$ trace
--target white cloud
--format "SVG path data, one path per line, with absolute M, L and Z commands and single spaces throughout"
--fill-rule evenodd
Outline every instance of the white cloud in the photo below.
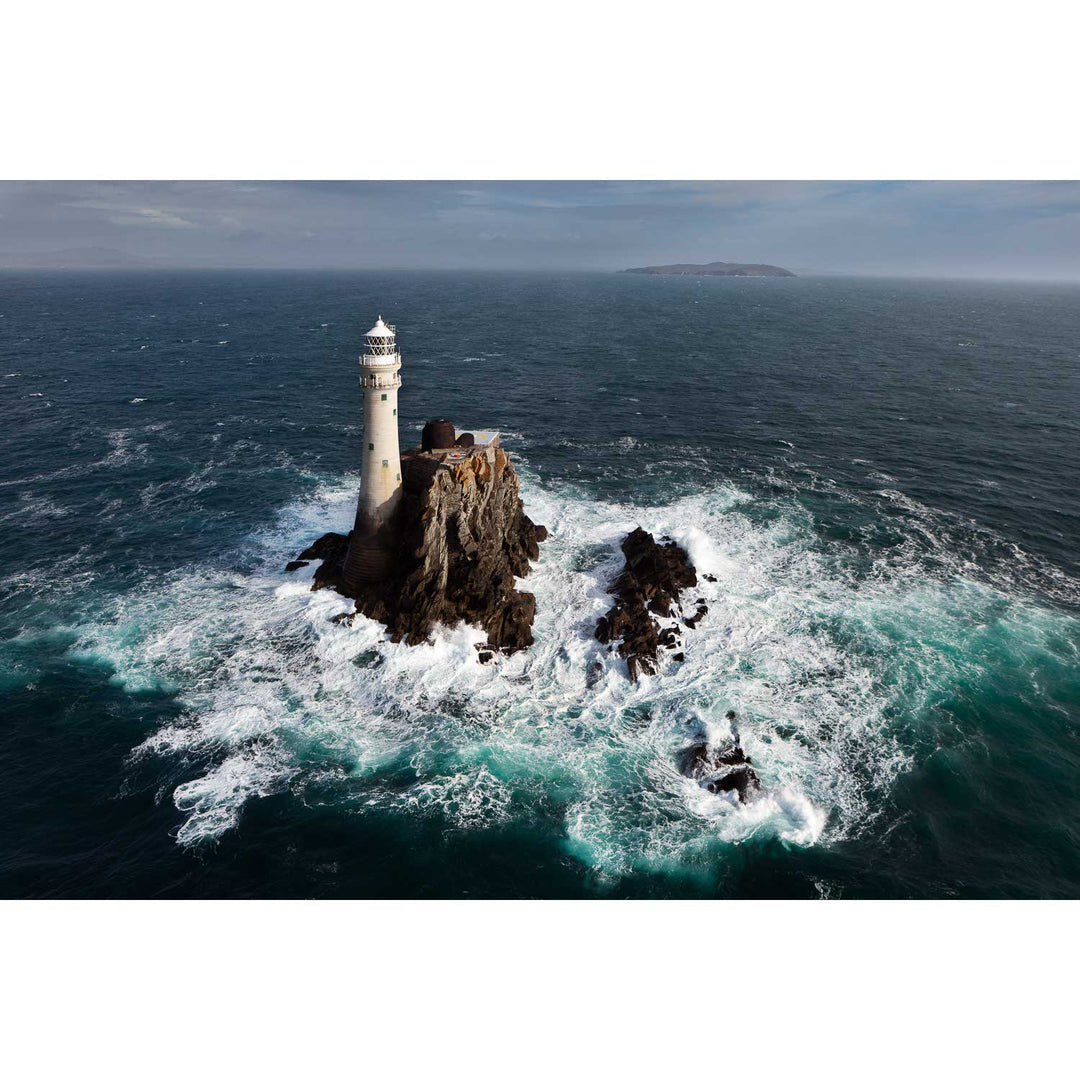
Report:
M 80 200 L 70 203 L 74 207 L 102 212 L 109 223 L 121 227 L 133 226 L 167 228 L 195 229 L 201 226 L 177 212 L 150 206 L 124 206 L 108 201 Z

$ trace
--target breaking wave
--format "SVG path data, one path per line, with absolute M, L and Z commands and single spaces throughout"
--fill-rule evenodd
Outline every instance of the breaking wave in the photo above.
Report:
M 605 881 L 643 870 L 686 874 L 714 863 L 733 844 L 829 845 L 859 835 L 890 808 L 895 779 L 940 742 L 936 706 L 968 682 L 986 678 L 987 666 L 1012 663 L 999 646 L 1007 638 L 1019 665 L 1054 653 L 1055 643 L 1075 634 L 1073 619 L 971 575 L 959 556 L 949 572 L 924 573 L 915 554 L 863 565 L 819 540 L 810 515 L 793 499 L 782 497 L 762 521 L 753 495 L 725 483 L 661 507 L 585 499 L 571 488 L 546 488 L 524 469 L 527 512 L 551 530 L 539 563 L 523 585 L 537 595 L 536 645 L 527 652 L 480 666 L 475 654 L 483 633 L 465 625 L 440 630 L 429 648 L 392 645 L 381 625 L 358 616 L 351 628 L 330 620 L 349 603 L 334 593 L 309 591 L 314 565 L 288 575 L 280 567 L 312 538 L 327 529 L 347 530 L 355 504 L 355 477 L 325 483 L 310 497 L 284 508 L 273 525 L 246 541 L 249 570 L 184 571 L 116 601 L 106 616 L 76 628 L 75 653 L 109 664 L 126 690 L 178 693 L 183 714 L 147 736 L 132 753 L 131 768 L 168 761 L 184 771 L 171 796 L 184 817 L 176 838 L 182 846 L 210 842 L 237 826 L 249 801 L 279 793 L 351 814 L 418 815 L 462 831 L 554 822 L 569 853 Z M 593 636 L 596 620 L 612 602 L 606 588 L 621 564 L 620 541 L 636 524 L 682 542 L 692 556 L 709 613 L 697 630 L 685 633 L 685 661 L 637 684 Z M 725 738 L 728 710 L 736 710 L 743 744 L 761 778 L 766 795 L 746 807 L 705 791 L 674 768 L 674 751 L 695 737 Z

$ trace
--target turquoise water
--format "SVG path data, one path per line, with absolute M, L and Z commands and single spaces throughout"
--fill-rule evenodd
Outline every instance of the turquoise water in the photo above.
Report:
M 392 896 L 1055 897 L 1080 895 L 1080 499 L 1080 290 L 1072 287 L 844 279 L 635 278 L 617 275 L 212 274 L 0 274 L 0 709 L 0 896 Z M 535 648 L 487 667 L 476 664 L 473 629 L 448 629 L 427 649 L 391 646 L 376 623 L 331 624 L 345 604 L 280 567 L 319 532 L 350 525 L 358 481 L 361 412 L 355 362 L 362 332 L 379 312 L 397 323 L 404 362 L 400 403 L 403 444 L 433 415 L 498 429 L 519 467 L 528 514 L 552 530 L 528 585 L 539 601 Z M 634 686 L 591 637 L 627 531 L 638 523 L 684 542 L 702 574 L 710 614 L 688 638 L 685 663 Z M 704 792 L 674 769 L 673 751 L 700 732 L 725 733 L 731 708 L 768 796 L 744 808 Z

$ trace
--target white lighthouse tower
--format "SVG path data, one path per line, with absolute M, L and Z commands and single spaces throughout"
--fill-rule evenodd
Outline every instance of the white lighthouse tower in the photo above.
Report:
M 363 391 L 363 445 L 360 495 L 356 521 L 357 533 L 371 536 L 387 523 L 400 498 L 402 487 L 398 435 L 398 389 L 401 384 L 400 374 L 401 358 L 396 346 L 395 327 L 384 323 L 381 314 L 366 335 L 366 349 L 360 358 L 360 385 Z

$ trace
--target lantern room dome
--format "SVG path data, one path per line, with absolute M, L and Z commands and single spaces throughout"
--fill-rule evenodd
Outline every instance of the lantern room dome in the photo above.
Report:
M 380 314 L 376 323 L 366 334 L 367 338 L 393 338 L 395 335 L 394 329 L 386 324 L 385 324 Z

